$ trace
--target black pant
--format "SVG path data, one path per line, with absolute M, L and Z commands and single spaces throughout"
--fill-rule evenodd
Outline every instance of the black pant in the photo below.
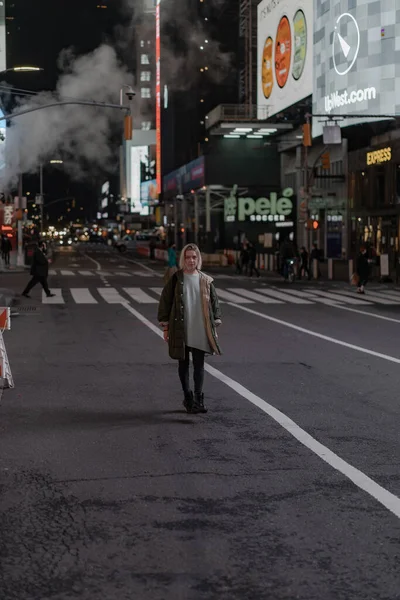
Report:
M 189 358 L 190 352 L 192 353 L 194 370 L 194 390 L 195 394 L 200 394 L 202 393 L 204 378 L 204 366 L 205 352 L 196 348 L 192 348 L 185 346 L 185 357 L 183 360 L 179 360 L 179 376 L 184 393 L 188 393 L 190 391 L 189 372 Z
M 260 278 L 260 274 L 256 266 L 256 261 L 254 260 L 250 260 L 250 269 L 249 276 L 251 277 L 253 273 L 253 269 L 254 270 L 258 278 L 259 276 Z
M 5 262 L 6 265 L 10 265 L 10 252 L 3 252 L 3 258 Z
M 31 289 L 36 285 L 39 283 L 41 284 L 47 296 L 51 294 L 47 281 L 47 277 L 45 276 L 34 275 L 28 284 L 23 293 L 24 294 L 28 294 Z

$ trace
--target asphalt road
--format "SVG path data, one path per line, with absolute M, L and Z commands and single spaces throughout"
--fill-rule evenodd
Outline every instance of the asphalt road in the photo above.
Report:
M 44 304 L 40 288 L 34 288 L 31 300 L 18 300 L 10 332 L 4 333 L 16 387 L 3 392 L 0 411 L 0 600 L 248 600 L 392 600 L 400 598 L 400 442 L 399 369 L 400 293 L 380 287 L 362 299 L 348 289 L 298 283 L 291 287 L 216 273 L 216 285 L 223 301 L 223 324 L 219 330 L 224 356 L 209 358 L 205 389 L 209 414 L 189 416 L 183 412 L 176 363 L 168 358 L 165 344 L 158 335 L 156 316 L 162 266 L 92 249 L 64 253 L 53 263 L 50 285 L 57 296 Z M 20 291 L 28 276 L 21 274 L 3 277 L 2 286 Z

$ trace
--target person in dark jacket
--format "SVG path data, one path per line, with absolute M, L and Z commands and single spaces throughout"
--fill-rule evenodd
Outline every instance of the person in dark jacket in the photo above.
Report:
M 1 243 L 1 247 L 2 257 L 5 263 L 5 265 L 9 266 L 10 264 L 10 253 L 12 249 L 12 245 L 10 240 L 5 234 L 2 238 Z
M 39 283 L 42 285 L 47 297 L 53 297 L 56 295 L 51 293 L 47 283 L 48 273 L 48 260 L 45 254 L 45 243 L 40 241 L 34 252 L 32 262 L 30 273 L 32 277 L 22 294 L 25 298 L 30 298 L 29 293 L 34 286 Z
M 360 253 L 357 259 L 356 270 L 359 279 L 358 284 L 358 293 L 365 294 L 365 286 L 367 285 L 369 274 L 369 264 L 368 260 L 367 251 L 363 245 L 360 249 Z
M 256 266 L 257 254 L 257 253 L 256 249 L 253 243 L 249 243 L 248 249 L 249 257 L 249 276 L 251 277 L 253 273 L 253 269 L 259 279 L 260 275 L 259 271 Z
M 164 339 L 168 344 L 170 357 L 179 361 L 179 367 L 178 371 L 184 395 L 183 405 L 188 413 L 206 413 L 207 409 L 204 404 L 203 384 L 204 376 L 204 360 L 206 354 L 221 354 L 216 331 L 216 327 L 221 324 L 221 316 L 218 299 L 213 283 L 213 279 L 200 271 L 201 265 L 201 254 L 196 244 L 189 244 L 183 248 L 180 257 L 180 269 L 169 279 L 162 292 L 158 310 L 158 320 L 163 329 Z M 192 354 L 194 371 L 194 396 L 190 388 L 189 375 L 189 359 Z
M 300 258 L 300 268 L 299 279 L 301 279 L 303 274 L 309 279 L 310 279 L 309 261 L 309 255 L 305 247 L 303 246 L 301 247 Z

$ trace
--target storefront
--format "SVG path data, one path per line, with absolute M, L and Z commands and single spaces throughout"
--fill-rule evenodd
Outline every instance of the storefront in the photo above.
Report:
M 357 151 L 349 154 L 349 202 L 351 226 L 350 242 L 352 256 L 356 255 L 361 245 L 365 244 L 369 249 L 371 257 L 377 257 L 378 264 L 381 256 L 385 256 L 388 266 L 389 274 L 394 274 L 398 262 L 399 246 L 400 204 L 400 140 L 392 140 L 387 143 Z
M 296 197 L 292 188 L 287 188 L 281 191 L 271 192 L 267 194 L 265 189 L 259 188 L 247 190 L 246 196 L 238 196 L 238 187 L 234 185 L 229 196 L 224 199 L 224 211 L 225 241 L 228 248 L 236 248 L 240 242 L 247 240 L 257 245 L 259 250 L 268 253 L 273 253 L 279 248 L 279 244 L 288 239 L 295 242 L 296 230 Z

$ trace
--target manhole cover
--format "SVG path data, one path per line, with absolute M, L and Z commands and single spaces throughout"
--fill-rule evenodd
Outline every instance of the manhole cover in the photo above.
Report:
M 36 306 L 18 306 L 14 308 L 14 314 L 27 313 L 33 313 L 38 312 L 38 307 Z

